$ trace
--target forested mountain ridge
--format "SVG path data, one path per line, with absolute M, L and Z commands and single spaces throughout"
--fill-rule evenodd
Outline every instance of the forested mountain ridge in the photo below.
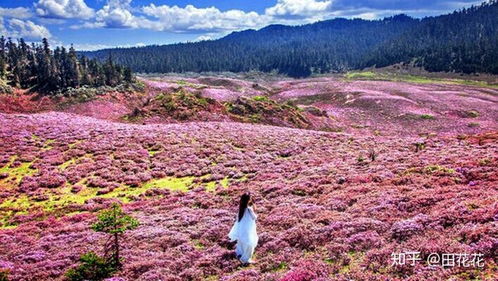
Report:
M 266 72 L 276 71 L 294 77 L 304 77 L 314 73 L 338 72 L 372 66 L 383 66 L 403 62 L 410 62 L 431 71 L 478 72 L 498 73 L 498 0 L 492 0 L 475 7 L 459 10 L 447 15 L 417 19 L 402 15 L 372 21 L 359 19 L 336 19 L 298 26 L 271 25 L 259 30 L 247 30 L 230 34 L 218 40 L 145 47 L 109 49 L 90 52 L 84 52 L 87 56 L 104 60 L 111 53 L 116 62 L 130 67 L 137 72 L 186 72 L 223 71 L 242 72 L 254 70 Z
M 425 18 L 416 26 L 401 35 L 394 40 L 386 41 L 375 49 L 365 61 L 363 66 L 375 66 L 382 67 L 401 62 L 413 62 L 429 71 L 448 71 L 468 73 L 482 72 L 498 74 L 498 1 L 494 0 L 483 4 L 446 15 L 435 17 Z

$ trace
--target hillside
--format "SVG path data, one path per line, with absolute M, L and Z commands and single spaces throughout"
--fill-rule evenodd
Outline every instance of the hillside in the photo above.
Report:
M 498 81 L 495 75 L 482 80 L 467 80 L 435 75 L 421 76 L 411 75 L 399 70 L 388 69 L 380 71 L 350 72 L 346 74 L 296 80 L 261 76 L 257 78 L 201 76 L 195 77 L 163 76 L 138 78 L 145 86 L 145 90 L 137 92 L 130 91 L 118 92 L 112 89 L 81 97 L 61 97 L 54 99 L 17 90 L 11 94 L 0 95 L 0 111 L 10 113 L 31 113 L 56 110 L 113 121 L 140 124 L 169 123 L 186 123 L 196 121 L 205 121 L 239 122 L 325 131 L 400 136 L 473 134 L 498 129 L 496 121 L 498 114 Z
M 30 0 L 0 2 L 0 14 L 0 281 L 463 281 L 498 281 L 498 0 L 435 17 L 413 18 L 404 14 L 373 20 L 339 18 L 310 23 L 333 15 L 390 15 L 401 10 L 413 15 L 434 15 L 477 1 L 360 1 L 314 0 L 235 1 Z M 216 34 L 230 31 L 221 39 L 177 44 L 80 52 L 76 49 L 103 46 L 138 46 L 138 42 L 170 42 Z M 297 27 L 271 23 L 309 23 Z
M 271 77 L 177 77 L 171 76 L 139 78 L 146 86 L 143 92 L 103 92 L 86 101 L 68 103 L 65 98 L 38 97 L 15 88 L 11 94 L 0 94 L 0 260 L 0 273 L 8 274 L 9 280 L 60 280 L 85 252 L 102 250 L 106 238 L 90 229 L 98 211 L 106 208 L 113 202 L 121 202 L 125 211 L 140 221 L 138 228 L 125 234 L 122 249 L 124 265 L 112 280 L 228 280 L 232 281 L 285 280 L 496 280 L 496 202 L 498 127 L 498 93 L 496 77 L 487 77 L 489 82 L 407 75 L 402 73 L 369 71 L 297 80 Z M 248 189 L 252 193 L 258 218 L 259 243 L 256 252 L 256 264 L 244 267 L 234 258 L 233 245 L 226 238 L 237 208 L 237 198 Z M 429 266 L 425 260 L 433 253 L 459 253 L 482 254 L 483 266 L 456 267 L 451 270 Z M 392 252 L 418 250 L 423 261 L 414 266 L 392 266 Z
M 65 113 L 50 112 L 30 115 L 16 114 L 0 114 L 1 187 L 0 212 L 0 262 L 9 269 L 12 280 L 60 280 L 65 271 L 73 266 L 81 254 L 89 250 L 100 251 L 105 238 L 88 227 L 95 219 L 95 212 L 118 200 L 125 203 L 125 210 L 141 221 L 140 227 L 126 234 L 122 252 L 125 262 L 123 270 L 115 275 L 118 280 L 370 280 L 496 280 L 496 229 L 497 159 L 493 154 L 498 146 L 496 134 L 463 137 L 433 137 L 417 150 L 418 137 L 381 137 L 331 133 L 228 122 L 141 125 L 123 124 Z M 233 245 L 226 238 L 237 208 L 236 198 L 249 189 L 256 201 L 260 240 L 256 253 L 257 263 L 248 267 L 241 266 L 233 254 Z M 441 267 L 429 267 L 422 261 L 416 266 L 391 267 L 391 252 L 418 250 L 424 260 L 432 253 L 480 253 L 485 261 L 483 268 L 461 267 L 446 270 Z
M 402 62 L 416 64 L 432 71 L 449 71 L 469 73 L 479 72 L 498 73 L 498 1 L 492 0 L 481 5 L 442 16 L 414 19 L 404 15 L 400 15 L 379 20 L 343 19 L 336 19 L 299 26 L 272 25 L 259 30 L 249 30 L 233 33 L 219 40 L 168 45 L 131 48 L 109 49 L 91 52 L 82 52 L 88 56 L 104 60 L 111 53 L 117 62 L 130 67 L 136 72 L 147 73 L 224 71 L 241 72 L 256 70 L 267 72 L 275 71 L 294 77 L 306 77 L 313 73 L 339 72 L 371 66 L 384 66 Z

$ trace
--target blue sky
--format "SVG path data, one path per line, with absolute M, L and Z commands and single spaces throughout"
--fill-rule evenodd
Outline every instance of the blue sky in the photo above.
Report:
M 132 0 L 0 0 L 0 34 L 8 37 L 17 38 L 22 37 L 29 41 L 37 41 L 46 36 L 53 45 L 73 45 L 79 50 L 91 50 L 116 46 L 135 46 L 215 39 L 234 31 L 246 29 L 257 29 L 273 23 L 288 24 L 303 24 L 337 17 L 375 19 L 402 13 L 417 17 L 437 15 L 478 4 L 483 1 L 466 0 L 288 0 Z

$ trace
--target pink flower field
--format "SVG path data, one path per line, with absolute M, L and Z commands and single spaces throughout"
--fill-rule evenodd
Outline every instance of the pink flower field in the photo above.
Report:
M 326 280 L 498 280 L 498 111 L 497 90 L 459 85 L 443 85 L 380 81 L 346 81 L 329 78 L 265 82 L 256 86 L 246 81 L 191 78 L 182 87 L 208 94 L 225 102 L 231 90 L 247 97 L 264 95 L 281 102 L 292 100 L 299 106 L 312 106 L 327 111 L 326 124 L 342 130 L 308 130 L 229 121 L 217 122 L 186 121 L 173 123 L 125 121 L 120 117 L 132 111 L 135 106 L 106 97 L 58 111 L 43 111 L 39 113 L 0 113 L 0 271 L 9 272 L 9 278 L 16 281 L 65 280 L 64 274 L 76 265 L 80 256 L 89 251 L 101 252 L 106 236 L 91 229 L 97 212 L 119 200 L 128 214 L 139 220 L 140 226 L 125 233 L 122 247 L 123 269 L 114 274 L 113 281 L 234 280 L 280 280 L 291 281 Z M 234 255 L 235 246 L 227 237 L 238 209 L 239 196 L 249 190 L 254 198 L 259 238 L 253 264 L 243 267 Z M 452 266 L 431 258 L 448 254 L 478 257 L 478 263 Z M 157 81 L 147 84 L 151 95 L 177 87 L 173 81 Z M 394 264 L 393 255 L 417 251 L 420 259 L 412 264 Z

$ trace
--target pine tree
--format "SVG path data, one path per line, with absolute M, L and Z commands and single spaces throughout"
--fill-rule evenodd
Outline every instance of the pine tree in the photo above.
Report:
M 98 216 L 98 221 L 91 226 L 94 231 L 110 234 L 109 239 L 105 246 L 105 252 L 104 256 L 110 265 L 116 268 L 121 268 L 120 247 L 120 237 L 128 230 L 135 229 L 139 224 L 138 220 L 126 215 L 118 204 L 114 203 L 109 209 L 101 211 Z
M 115 86 L 124 82 L 131 83 L 133 79 L 133 74 L 130 69 L 121 66 L 114 63 L 110 57 L 107 62 L 103 64 L 96 60 L 90 60 L 84 56 L 79 56 L 72 45 L 68 50 L 63 47 L 56 47 L 52 52 L 47 39 L 43 39 L 42 44 L 39 45 L 35 44 L 28 45 L 23 39 L 19 39 L 17 45 L 9 37 L 8 41 L 2 36 L 0 39 L 0 78 L 6 80 L 12 86 L 23 88 L 32 88 L 36 91 L 43 93 L 50 94 L 60 90 L 64 90 L 69 87 L 73 88 L 77 88 L 84 85 L 95 87 L 96 86 Z

